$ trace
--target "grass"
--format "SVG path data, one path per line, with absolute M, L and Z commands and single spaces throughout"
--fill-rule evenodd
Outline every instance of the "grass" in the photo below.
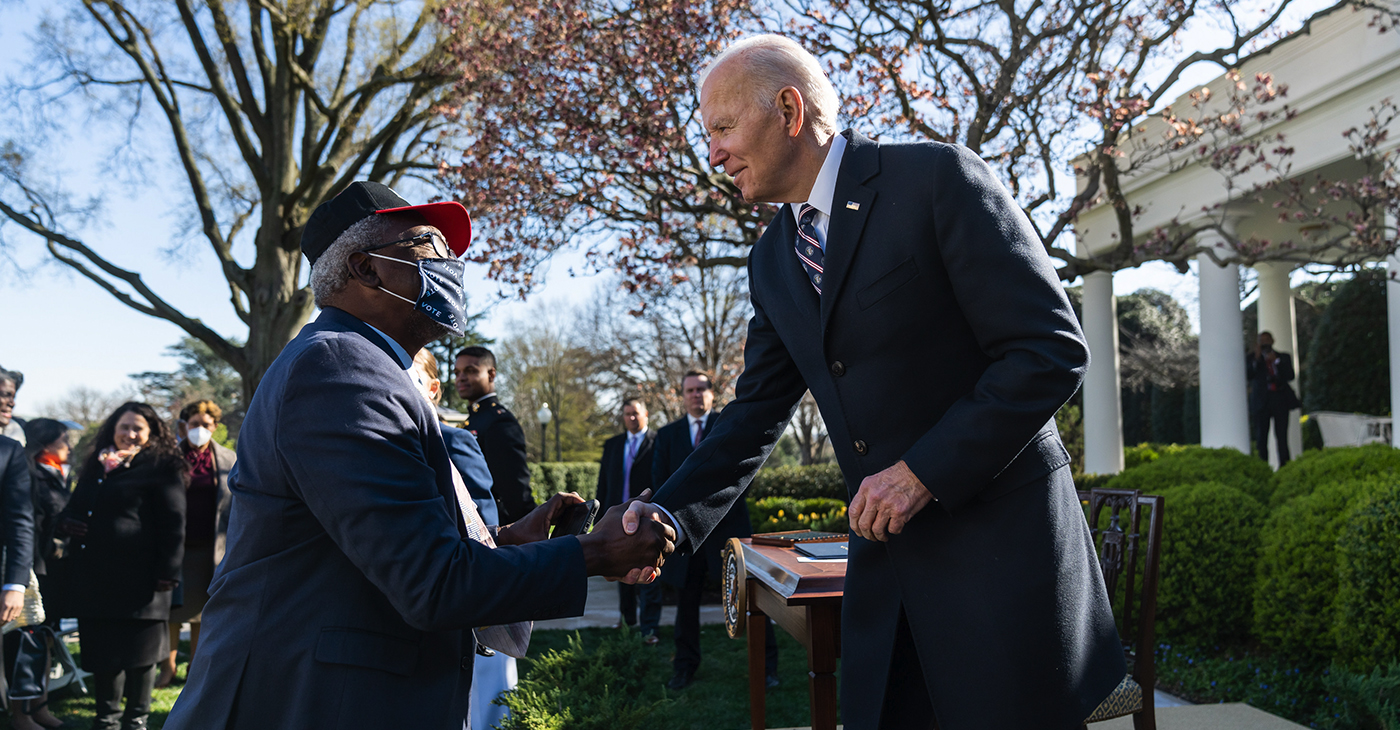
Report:
M 1226 702 L 1241 702 L 1308 727 L 1330 730 L 1343 730 L 1354 727 L 1344 719 L 1348 715 L 1339 698 L 1325 686 L 1330 669 L 1287 661 L 1262 651 L 1230 647 L 1195 647 L 1163 643 L 1159 645 L 1156 655 L 1158 686 L 1167 692 L 1199 704 Z
M 737 730 L 749 727 L 746 641 L 729 638 L 722 626 L 704 626 L 701 631 L 702 663 L 691 686 L 679 692 L 666 690 L 664 685 L 670 677 L 669 659 L 674 648 L 670 626 L 661 628 L 661 643 L 647 649 L 660 653 L 666 660 L 663 668 L 647 680 L 655 688 L 656 698 L 672 699 L 655 714 L 656 726 L 677 730 Z M 779 628 L 778 632 L 780 686 L 767 692 L 767 727 L 783 727 L 810 725 L 806 655 L 805 649 Z M 50 710 L 60 719 L 78 721 L 80 727 L 87 727 L 96 713 L 89 679 L 89 695 L 78 695 L 75 689 L 65 688 L 53 693 Z M 162 727 L 183 685 L 178 684 L 169 688 L 155 690 L 149 726 L 156 730 Z M 529 657 L 537 657 L 551 649 L 563 649 L 571 631 L 536 631 L 532 638 Z M 597 628 L 578 631 L 586 647 L 595 646 L 611 629 Z M 77 643 L 69 643 L 70 652 L 81 662 Z M 518 668 L 522 676 L 530 670 L 528 657 Z M 7 715 L 0 719 L 0 729 L 12 727 Z M 180 664 L 177 676 L 184 677 L 189 665 Z M 181 654 L 188 653 L 188 642 L 181 641 Z

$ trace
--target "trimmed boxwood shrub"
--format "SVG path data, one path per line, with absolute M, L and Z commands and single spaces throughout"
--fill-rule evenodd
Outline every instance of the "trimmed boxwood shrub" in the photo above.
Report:
M 833 463 L 802 466 L 785 466 L 760 471 L 752 482 L 747 496 L 756 500 L 774 497 L 801 499 L 825 498 L 845 501 L 848 495 L 844 478 L 838 465 Z
M 1266 462 L 1229 448 L 1207 448 L 1187 446 L 1174 453 L 1163 454 L 1158 459 L 1124 471 L 1107 484 L 1108 488 L 1141 490 L 1144 494 L 1160 494 L 1179 485 L 1207 482 L 1216 482 L 1234 487 L 1262 503 L 1267 503 L 1271 487 L 1272 470 Z
M 1164 519 L 1157 624 L 1162 635 L 1173 640 L 1205 645 L 1240 639 L 1246 635 L 1251 615 L 1259 533 L 1265 510 L 1255 498 L 1232 486 L 1212 481 L 1178 486 L 1164 491 Z
M 598 472 L 601 464 L 595 462 L 548 462 L 544 463 L 529 463 L 531 490 L 538 504 L 547 501 L 555 492 L 576 492 L 586 500 L 596 498 Z
M 1391 485 L 1355 511 L 1337 542 L 1338 589 L 1336 637 L 1340 659 L 1359 672 L 1400 659 L 1400 485 Z
M 1096 488 L 1106 487 L 1109 482 L 1118 475 L 1114 474 L 1094 474 L 1083 473 L 1072 476 L 1077 490 L 1085 491 L 1089 491 Z
M 1272 510 L 1290 500 L 1309 493 L 1325 485 L 1377 475 L 1400 476 L 1400 450 L 1382 443 L 1360 446 L 1326 448 L 1305 452 L 1282 467 L 1273 475 L 1274 487 L 1269 504 Z
M 1274 511 L 1263 525 L 1254 601 L 1254 634 L 1266 646 L 1288 657 L 1327 663 L 1336 649 L 1332 637 L 1338 588 L 1336 542 L 1356 507 L 1382 491 L 1391 482 L 1373 477 L 1368 479 L 1332 483 L 1288 502 Z
M 645 647 L 641 634 L 625 628 L 605 638 L 594 651 L 586 651 L 577 632 L 570 638 L 564 651 L 551 650 L 531 662 L 514 690 L 503 693 L 494 703 L 510 708 L 509 716 L 498 727 L 502 730 L 629 730 L 655 727 L 651 719 L 656 710 L 671 700 L 647 700 L 658 695 L 656 688 L 647 684 L 645 679 L 662 671 L 664 661 L 661 655 Z
M 803 529 L 846 533 L 849 528 L 846 501 L 822 498 L 798 500 L 778 497 L 749 501 L 749 512 L 753 533 L 761 533 Z
M 1390 411 L 1389 352 L 1387 330 L 1387 273 L 1382 270 L 1361 271 L 1341 286 L 1323 314 L 1307 350 L 1306 367 L 1302 372 L 1304 409 L 1309 412 L 1334 411 L 1387 415 Z

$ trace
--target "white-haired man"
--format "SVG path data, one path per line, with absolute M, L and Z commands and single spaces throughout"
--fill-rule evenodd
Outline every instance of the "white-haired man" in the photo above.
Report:
M 752 317 L 736 395 L 702 444 L 658 491 L 655 506 L 633 504 L 623 524 L 650 517 L 675 525 L 682 554 L 694 549 L 742 494 L 807 389 L 818 401 L 851 496 L 851 542 L 842 618 L 841 708 L 846 728 L 1014 729 L 1077 728 L 1125 677 L 1124 658 L 1053 414 L 1078 388 L 1089 359 L 1082 333 L 1044 249 L 1020 208 L 977 155 L 962 147 L 940 144 L 879 144 L 853 131 L 836 134 L 837 96 L 815 58 L 789 39 L 771 35 L 742 39 L 701 72 L 701 114 L 710 138 L 710 162 L 732 176 L 746 200 L 783 204 L 750 256 Z

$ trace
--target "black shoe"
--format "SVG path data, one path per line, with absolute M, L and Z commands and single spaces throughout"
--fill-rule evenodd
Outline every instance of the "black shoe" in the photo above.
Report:
M 769 689 L 775 688 L 780 685 L 780 681 L 776 675 L 766 675 L 766 687 Z
M 673 675 L 666 685 L 667 688 L 676 691 L 684 689 L 694 682 L 694 674 L 692 671 L 678 670 Z

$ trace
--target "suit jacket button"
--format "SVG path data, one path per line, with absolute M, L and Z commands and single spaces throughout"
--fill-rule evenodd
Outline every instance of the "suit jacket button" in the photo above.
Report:
M 862 440 L 856 440 L 854 443 L 854 449 L 858 455 L 864 456 L 868 451 L 867 443 Z
M 460 669 L 464 671 L 472 670 L 473 666 L 472 657 L 468 656 L 463 656 L 460 662 Z
M 831 364 L 830 369 L 831 374 L 835 377 L 840 377 L 844 375 L 846 371 L 845 365 L 840 361 L 836 361 Z

